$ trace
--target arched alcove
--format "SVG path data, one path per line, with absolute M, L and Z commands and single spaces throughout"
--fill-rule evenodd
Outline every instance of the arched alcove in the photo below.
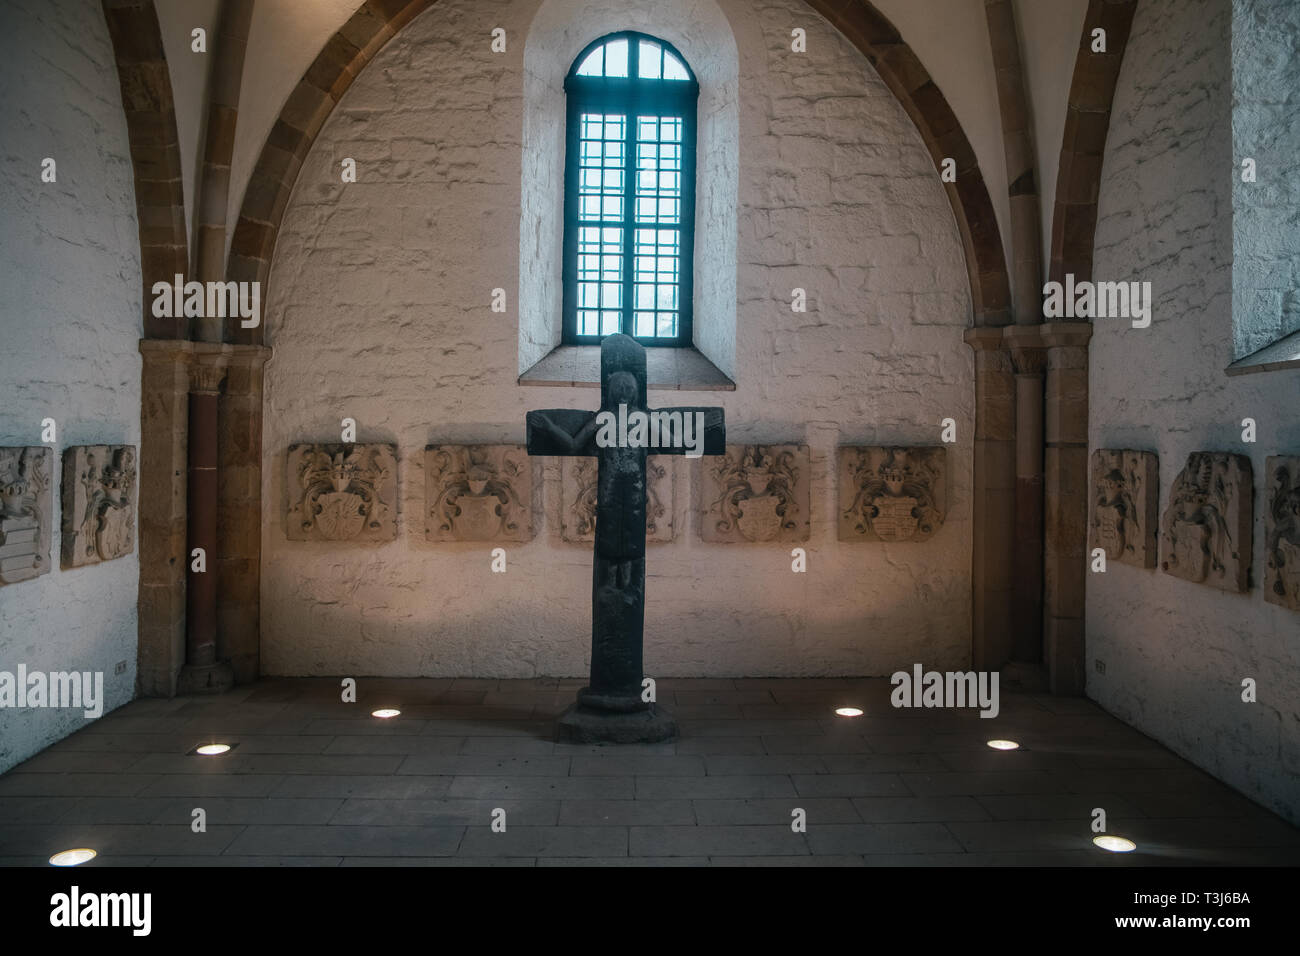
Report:
M 524 51 L 519 303 L 519 370 L 522 375 L 560 343 L 562 295 L 561 272 L 565 110 L 564 79 L 577 55 L 597 37 L 623 30 L 645 31 L 669 42 L 684 56 L 699 80 L 694 294 L 695 312 L 694 347 L 732 379 L 736 368 L 736 273 L 739 124 L 738 56 L 732 29 L 718 5 L 710 0 L 545 0 L 531 22 Z

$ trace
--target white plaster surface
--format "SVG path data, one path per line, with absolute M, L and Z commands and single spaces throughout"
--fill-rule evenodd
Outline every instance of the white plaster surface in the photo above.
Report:
M 994 206 L 1006 250 L 1009 256 L 1009 204 L 994 72 L 990 56 L 983 0 L 874 0 L 876 7 L 893 23 L 926 67 L 961 122 L 974 149 Z M 326 41 L 357 9 L 360 0 L 257 0 L 251 27 L 232 165 L 228 212 L 228 248 L 247 184 L 262 147 L 289 94 Z M 1025 13 L 1021 31 L 1028 42 L 1069 50 L 1066 63 L 1047 68 L 1066 70 L 1066 91 L 1082 16 L 1074 11 L 1087 0 L 1033 0 L 1034 14 Z M 790 30 L 795 26 L 824 28 L 825 22 L 812 8 L 793 2 L 780 22 L 771 26 L 788 51 Z M 1060 128 L 1039 131 L 1040 157 L 1046 149 L 1051 164 L 1042 167 L 1045 178 L 1054 176 L 1060 144 Z M 746 2 L 725 4 L 732 26 L 748 18 Z M 513 6 L 524 11 L 538 8 L 537 0 L 518 0 Z M 1050 235 L 1050 206 L 1044 210 L 1044 235 Z M 1036 121 L 1051 123 L 1051 117 L 1035 113 Z M 528 17 L 513 20 L 526 30 Z M 1031 72 L 1038 58 L 1027 53 Z M 158 0 L 162 3 L 187 3 L 191 0 Z M 510 43 L 524 35 L 511 32 Z M 682 0 L 685 5 L 708 6 Z
M 1097 280 L 1141 280 L 1153 283 L 1154 315 L 1149 329 L 1133 329 L 1124 321 L 1098 320 L 1090 352 L 1090 446 L 1154 450 L 1160 455 L 1160 509 L 1167 507 L 1171 483 L 1192 451 L 1228 451 L 1250 456 L 1255 476 L 1253 582 L 1248 594 L 1230 594 L 1162 573 L 1113 564 L 1106 573 L 1087 576 L 1087 693 L 1103 707 L 1295 823 L 1300 817 L 1300 616 L 1263 600 L 1263 475 L 1266 455 L 1300 452 L 1300 424 L 1295 413 L 1300 374 L 1294 370 L 1228 378 L 1222 370 L 1232 359 L 1232 139 L 1228 0 L 1145 0 L 1138 6 L 1115 97 L 1102 180 L 1094 268 Z M 1241 420 L 1249 416 L 1259 424 L 1256 444 L 1243 444 Z M 1241 682 L 1249 677 L 1258 683 L 1258 703 L 1241 702 Z M 1102 675 L 1092 665 L 1099 658 L 1107 667 Z
M 1020 48 L 1034 132 L 1041 219 L 1041 241 L 1044 272 L 1049 267 L 1053 216 L 1066 115 L 1076 59 L 1089 2 L 1085 0 L 1015 0 L 1015 10 L 1021 43 Z M 999 204 L 999 223 L 1006 241 L 1009 227 Z M 1005 161 L 1002 166 L 1005 178 Z
M 212 58 L 217 47 L 216 37 L 219 0 L 154 0 L 172 87 L 178 143 L 181 157 L 187 233 L 192 260 L 194 253 L 194 216 L 197 206 L 198 170 L 201 163 L 208 121 L 207 105 Z M 206 53 L 194 52 L 192 32 L 196 27 L 206 30 Z
M 0 128 L 5 146 L 0 161 L 0 287 L 5 291 L 0 325 L 0 445 L 39 445 L 42 418 L 55 418 L 58 428 L 54 467 L 57 488 L 61 451 L 74 444 L 139 444 L 141 287 L 132 171 L 113 51 L 98 0 L 11 0 L 0 39 Z M 58 559 L 60 512 L 56 496 L 51 573 L 0 588 L 0 670 L 15 673 L 20 663 L 32 671 L 103 671 L 107 711 L 133 698 L 136 666 L 138 551 L 104 564 L 64 571 Z M 0 708 L 0 772 L 88 723 L 80 709 Z M 56 159 L 57 183 L 41 183 L 41 159 Z M 126 661 L 124 674 L 113 674 L 118 661 Z
M 244 64 L 227 202 L 226 246 L 229 250 L 248 182 L 270 132 L 291 92 L 329 39 L 361 6 L 363 0 L 255 0 Z M 190 0 L 168 0 L 183 5 Z
M 1007 174 L 994 67 L 991 54 L 984 0 L 872 0 L 877 9 L 888 18 L 922 63 L 958 118 L 974 151 L 995 212 L 1008 266 L 1012 261 L 1010 241 L 1010 209 Z M 1034 4 L 1053 8 L 1076 0 L 1034 0 Z
M 1233 101 L 1232 134 L 1237 175 L 1233 176 L 1234 270 L 1234 358 L 1244 357 L 1300 329 L 1300 177 L 1295 176 L 1295 162 L 1300 149 L 1300 4 L 1292 0 L 1233 0 L 1232 57 Z M 1255 182 L 1243 182 L 1242 160 L 1252 158 L 1257 172 Z
M 262 667 L 267 674 L 467 675 L 505 677 L 586 674 L 590 639 L 590 548 L 560 541 L 558 459 L 544 462 L 545 520 L 535 541 L 507 546 L 508 572 L 490 573 L 490 546 L 423 541 L 421 456 L 424 445 L 440 442 L 522 442 L 528 408 L 593 406 L 590 389 L 519 387 L 516 303 L 503 315 L 489 311 L 492 288 L 519 288 L 523 43 L 493 55 L 484 39 L 495 25 L 523 38 L 536 4 L 444 0 L 417 17 L 357 79 L 323 129 L 296 184 L 279 237 L 265 314 L 273 355 L 267 367 L 264 466 Z M 736 392 L 651 392 L 653 404 L 723 404 L 731 442 L 808 443 L 812 452 L 812 525 L 807 574 L 792 574 L 789 548 L 706 546 L 694 526 L 685 483 L 676 490 L 678 541 L 651 547 L 648 561 L 647 672 L 656 675 L 885 674 L 912 662 L 955 667 L 969 661 L 972 354 L 961 338 L 972 313 L 956 223 L 919 134 L 863 57 L 821 20 L 808 20 L 811 56 L 787 53 L 793 0 L 721 4 L 734 33 L 741 71 Z M 294 441 L 337 441 L 342 417 L 356 418 L 359 439 L 399 445 L 399 538 L 389 545 L 354 546 L 287 542 L 282 528 L 283 450 Z M 863 545 L 836 541 L 834 455 L 838 444 L 933 444 L 944 417 L 956 418 L 960 442 L 950 450 L 950 512 L 941 533 L 923 544 Z M 357 158 L 358 183 L 339 184 L 339 160 Z M 808 289 L 809 312 L 791 313 L 790 289 Z
M 574 60 L 594 38 L 632 28 L 670 42 L 688 62 L 698 81 L 694 302 L 692 337 L 695 347 L 728 376 L 734 374 L 736 355 L 736 276 L 739 83 L 736 46 L 726 17 L 714 0 L 545 0 L 529 25 L 524 61 L 519 313 L 520 337 L 519 368 L 522 375 L 560 342 L 560 325 L 553 320 L 562 311 L 562 254 L 565 123 L 564 80 Z

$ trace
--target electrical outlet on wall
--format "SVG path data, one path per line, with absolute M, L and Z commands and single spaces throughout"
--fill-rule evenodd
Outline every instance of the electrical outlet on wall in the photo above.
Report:
M 1104 662 L 1100 659 L 1095 659 L 1094 663 L 1096 672 L 1100 674 L 1105 674 L 1106 666 Z
M 127 662 L 124 660 L 118 662 L 115 666 L 114 674 L 117 675 L 123 674 L 126 670 Z

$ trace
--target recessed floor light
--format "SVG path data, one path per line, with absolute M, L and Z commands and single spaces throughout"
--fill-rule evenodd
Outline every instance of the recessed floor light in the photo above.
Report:
M 993 749 L 1000 750 L 1013 750 L 1018 749 L 1020 745 L 1015 741 L 1000 739 L 996 739 L 987 741 L 987 746 Z
M 223 754 L 231 750 L 230 745 L 222 744 L 210 744 L 198 747 L 195 751 L 196 754 L 206 756 L 213 756 Z
M 77 848 L 59 852 L 50 857 L 49 861 L 52 866 L 75 866 L 86 862 L 97 856 L 97 851 L 87 848 Z
M 1120 837 L 1108 835 L 1100 835 L 1093 838 L 1093 843 L 1100 848 L 1104 849 L 1111 852 L 1130 852 L 1136 849 L 1136 845 L 1133 841 Z
M 387 719 L 395 717 L 400 714 L 400 710 L 392 708 L 386 708 L 373 711 L 371 716 L 382 719 Z
M 842 707 L 836 709 L 835 713 L 840 716 L 849 717 L 855 717 L 860 716 L 864 713 L 861 709 L 853 707 Z

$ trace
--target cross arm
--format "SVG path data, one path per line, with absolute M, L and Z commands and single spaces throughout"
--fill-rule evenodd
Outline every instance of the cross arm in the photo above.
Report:
M 704 422 L 703 455 L 717 456 L 725 454 L 726 437 L 724 409 L 718 407 L 698 406 L 674 407 L 652 409 L 651 413 L 681 413 L 683 422 L 690 416 L 692 423 L 696 413 L 704 413 Z M 689 449 L 682 447 L 661 447 L 647 449 L 650 455 L 685 455 Z
M 594 439 L 596 429 L 594 412 L 578 409 L 544 409 L 528 412 L 526 418 L 526 441 L 527 453 L 531 456 L 587 456 L 596 454 Z

